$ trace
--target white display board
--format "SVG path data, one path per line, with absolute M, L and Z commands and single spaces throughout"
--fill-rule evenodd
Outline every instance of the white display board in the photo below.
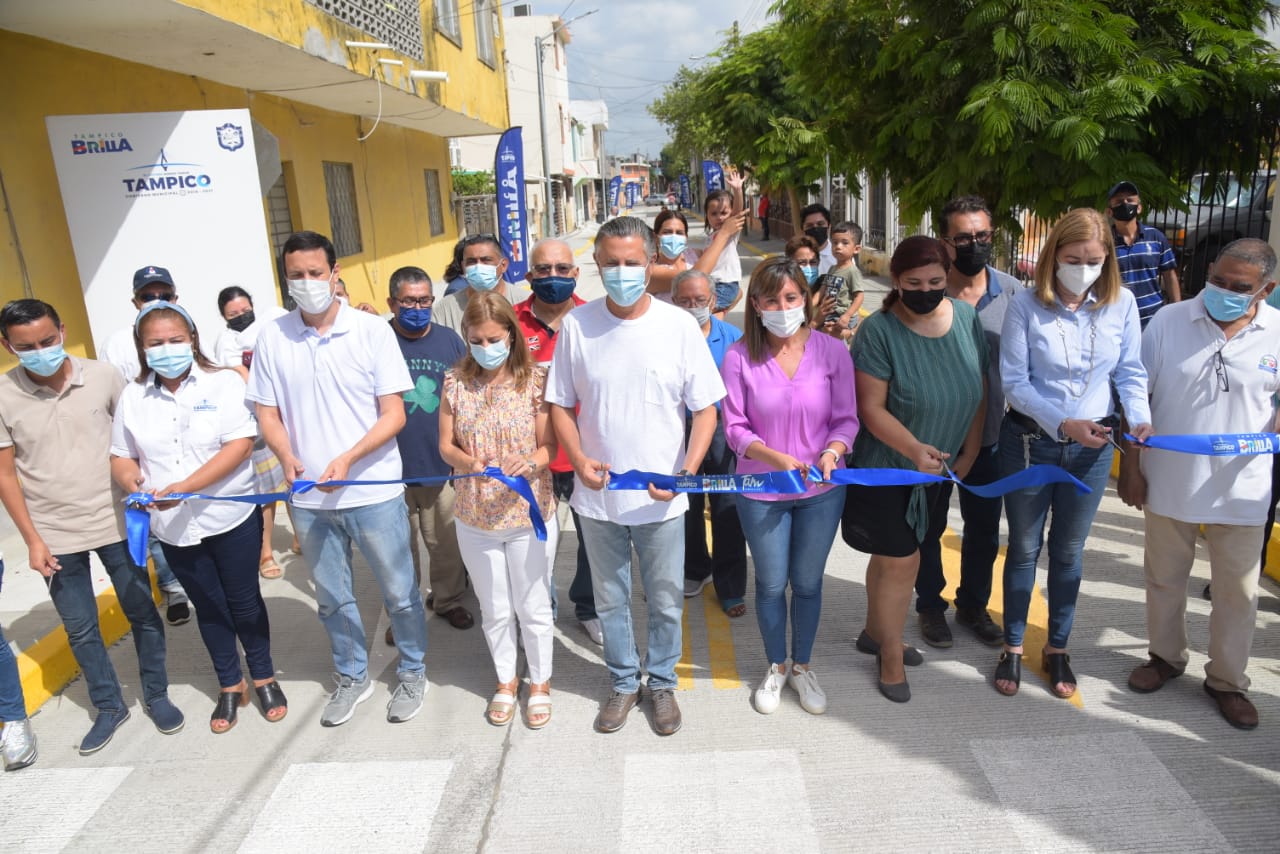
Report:
M 217 294 L 226 286 L 239 285 L 250 293 L 259 309 L 280 303 L 258 177 L 249 110 L 229 110 L 54 116 L 45 118 L 95 348 L 100 352 L 111 333 L 132 323 L 137 313 L 131 303 L 133 273 L 147 265 L 166 267 L 173 277 L 181 303 L 195 319 L 207 352 L 225 326 L 217 308 Z

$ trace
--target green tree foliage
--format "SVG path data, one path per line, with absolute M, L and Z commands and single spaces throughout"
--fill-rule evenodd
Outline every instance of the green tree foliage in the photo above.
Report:
M 460 196 L 483 195 L 494 194 L 496 190 L 493 172 L 483 171 L 467 171 L 453 170 L 452 174 L 453 188 L 454 193 Z
M 786 36 L 785 62 L 803 95 L 825 105 L 823 118 L 810 127 L 833 141 L 832 169 L 889 177 L 907 216 L 919 216 L 961 193 L 979 192 L 998 212 L 1020 207 L 1051 217 L 1072 206 L 1098 206 L 1107 188 L 1122 177 L 1138 182 L 1149 208 L 1179 200 L 1191 172 L 1221 169 L 1253 170 L 1259 137 L 1276 131 L 1280 55 L 1256 33 L 1276 14 L 1277 3 L 1257 0 L 780 0 L 775 8 Z

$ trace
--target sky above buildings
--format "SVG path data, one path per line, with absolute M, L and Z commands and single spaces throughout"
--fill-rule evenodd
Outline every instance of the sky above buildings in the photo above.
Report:
M 773 0 L 535 0 L 517 0 L 532 6 L 535 15 L 559 15 L 568 21 L 572 40 L 566 49 L 572 99 L 603 99 L 609 107 L 609 129 L 605 136 L 608 154 L 629 155 L 638 152 L 656 158 L 668 138 L 665 130 L 645 108 L 659 96 L 681 65 L 696 66 L 707 60 L 701 58 L 718 47 L 735 19 L 744 33 L 763 27 Z M 503 0 L 504 15 L 509 15 L 514 2 Z

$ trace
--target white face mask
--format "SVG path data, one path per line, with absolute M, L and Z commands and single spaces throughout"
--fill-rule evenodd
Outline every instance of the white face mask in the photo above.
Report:
M 699 327 L 706 325 L 710 319 L 711 311 L 710 305 L 693 308 L 684 309 L 692 316 L 693 316 Z
M 763 325 L 768 331 L 781 338 L 788 338 L 794 334 L 804 322 L 804 310 L 803 306 L 774 311 L 760 311 Z
M 1057 278 L 1064 288 L 1077 297 L 1082 296 L 1094 283 L 1100 277 L 1104 264 L 1068 264 L 1062 263 L 1058 265 Z
M 316 315 L 323 314 L 330 306 L 334 299 L 332 287 L 329 280 L 305 279 L 289 280 L 289 294 L 304 313 Z

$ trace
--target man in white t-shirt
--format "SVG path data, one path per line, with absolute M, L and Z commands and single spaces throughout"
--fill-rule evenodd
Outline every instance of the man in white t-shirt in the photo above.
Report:
M 1132 671 L 1128 685 L 1139 693 L 1153 692 L 1184 671 L 1189 656 L 1186 620 L 1187 582 L 1194 559 L 1198 532 L 1203 527 L 1208 547 L 1213 591 L 1205 687 L 1230 725 L 1243 730 L 1256 728 L 1259 714 L 1246 695 L 1251 682 L 1246 673 L 1256 620 L 1260 552 L 1270 493 L 1272 453 L 1214 456 L 1132 448 L 1122 463 L 1120 493 L 1125 502 L 1145 509 L 1145 562 L 1149 661 Z M 1164 435 L 1268 433 L 1277 429 L 1273 395 L 1280 390 L 1280 312 L 1264 302 L 1276 284 L 1276 254 L 1264 240 L 1242 238 L 1227 245 L 1212 266 L 1200 297 L 1166 306 L 1152 318 L 1143 335 L 1142 356 L 1148 373 L 1153 427 Z
M 414 387 L 390 326 L 378 317 L 357 310 L 334 298 L 338 271 L 334 246 L 325 235 L 303 231 L 288 238 L 282 251 L 285 274 L 298 309 L 266 325 L 258 335 L 246 397 L 255 403 L 261 431 L 290 482 L 304 477 L 319 484 L 316 489 L 294 496 L 294 521 L 304 557 L 312 572 L 319 615 L 331 642 L 337 685 L 322 714 L 321 725 L 338 726 L 351 718 L 357 704 L 372 695 L 364 628 L 353 591 L 351 545 L 357 545 L 378 581 L 400 655 L 399 683 L 388 704 L 388 721 L 403 723 L 419 712 L 427 686 L 424 660 L 428 636 L 422 599 L 415 581 L 410 551 L 408 516 L 401 483 L 324 488 L 326 480 L 401 480 L 401 460 L 395 439 L 406 419 L 402 394 Z
M 654 299 L 645 292 L 656 245 L 652 230 L 636 217 L 619 217 L 604 224 L 596 234 L 594 255 L 607 295 L 567 313 L 562 323 L 548 381 L 547 396 L 556 433 L 577 478 L 571 502 L 580 519 L 592 576 L 597 614 L 603 626 L 605 660 L 612 680 L 612 692 L 595 721 L 597 732 L 615 732 L 625 725 L 628 713 L 638 703 L 642 665 L 637 652 L 631 617 L 631 551 L 634 544 L 648 605 L 648 639 L 644 666 L 654 707 L 653 726 L 660 736 L 679 730 L 682 719 L 674 697 L 676 664 L 680 658 L 686 497 L 659 489 L 606 491 L 610 470 L 635 470 L 667 474 L 697 472 L 717 424 L 714 404 L 724 396 L 724 386 L 696 322 L 687 312 Z M 687 450 L 684 443 L 685 412 L 692 412 L 692 427 Z

